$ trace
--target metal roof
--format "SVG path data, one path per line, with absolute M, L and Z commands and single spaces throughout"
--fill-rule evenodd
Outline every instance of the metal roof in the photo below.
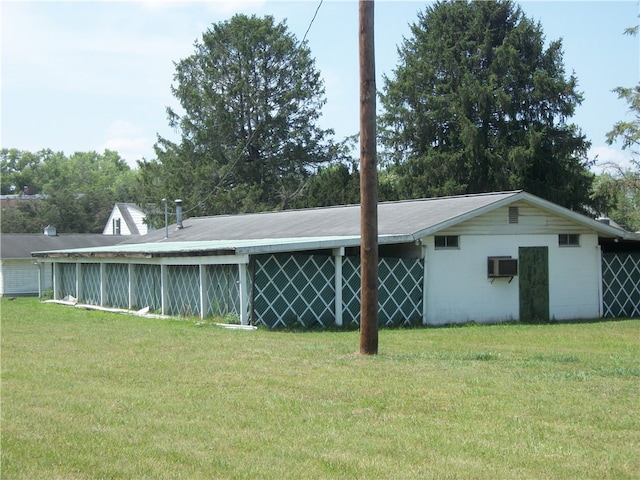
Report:
M 358 246 L 360 242 L 360 236 L 337 236 L 333 237 L 306 237 L 271 239 L 190 241 L 180 242 L 164 242 L 133 244 L 124 244 L 102 247 L 94 247 L 33 252 L 36 257 L 136 257 L 154 258 L 152 257 L 200 255 L 204 253 L 209 255 L 234 254 L 251 254 L 287 251 L 296 251 L 326 249 L 354 246 Z M 379 236 L 379 243 L 402 243 L 413 240 L 411 236 Z
M 359 245 L 360 231 L 360 205 L 348 205 L 331 207 L 247 214 L 189 218 L 183 221 L 184 228 L 178 230 L 174 225 L 169 228 L 169 237 L 165 239 L 165 229 L 160 229 L 145 235 L 126 239 L 122 244 L 112 247 L 62 251 L 56 253 L 66 256 L 161 256 L 194 254 L 255 253 L 333 248 Z M 503 206 L 519 201 L 525 201 L 547 211 L 585 225 L 607 238 L 623 237 L 629 233 L 602 223 L 521 191 L 512 191 L 382 203 L 378 204 L 378 230 L 380 244 L 411 242 Z M 39 252 L 36 256 L 50 256 L 53 252 Z

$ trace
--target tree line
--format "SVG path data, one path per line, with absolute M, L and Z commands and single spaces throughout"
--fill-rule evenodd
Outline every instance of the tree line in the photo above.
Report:
M 78 152 L 67 157 L 63 153 L 44 150 L 35 153 L 13 149 L 1 149 L 0 154 L 0 194 L 12 196 L 13 200 L 3 202 L 0 231 L 4 233 L 30 233 L 41 232 L 46 225 L 53 225 L 62 233 L 101 233 L 115 203 L 133 201 L 138 183 L 138 174 L 115 152 L 106 150 L 101 154 L 94 152 Z
M 3 210 L 2 231 L 40 228 L 48 222 L 79 231 L 98 231 L 100 222 L 116 201 L 133 201 L 146 208 L 151 225 L 159 226 L 164 220 L 159 208 L 163 198 L 182 198 L 186 216 L 209 215 L 359 203 L 359 178 L 356 139 L 335 140 L 334 131 L 317 126 L 326 99 L 323 81 L 307 43 L 298 41 L 285 24 L 269 16 L 234 15 L 231 19 L 211 25 L 195 44 L 193 54 L 177 62 L 172 91 L 183 113 L 167 108 L 168 123 L 181 134 L 177 143 L 158 136 L 154 159 L 139 161 L 137 170 L 130 170 L 115 152 L 75 154 L 67 158 L 61 153 L 2 151 L 2 193 L 12 193 L 27 185 L 47 195 L 42 207 L 24 207 L 8 215 Z M 378 120 L 379 142 L 379 201 L 520 189 L 591 216 L 606 214 L 631 230 L 640 230 L 640 166 L 637 162 L 640 125 L 640 86 L 615 90 L 635 115 L 634 120 L 614 125 L 607 140 L 612 143 L 620 138 L 633 160 L 630 166 L 597 176 L 590 171 L 596 159 L 587 158 L 590 142 L 571 118 L 583 99 L 575 74 L 565 73 L 561 40 L 546 43 L 541 25 L 528 18 L 517 4 L 509 0 L 486 1 L 443 1 L 428 5 L 411 26 L 411 35 L 399 46 L 397 67 L 384 81 L 379 94 L 382 108 Z

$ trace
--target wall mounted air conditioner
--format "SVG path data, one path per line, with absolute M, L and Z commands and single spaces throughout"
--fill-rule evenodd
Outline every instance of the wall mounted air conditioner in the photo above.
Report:
M 488 277 L 493 279 L 499 277 L 513 277 L 518 275 L 518 260 L 508 256 L 495 256 L 493 257 L 488 257 Z

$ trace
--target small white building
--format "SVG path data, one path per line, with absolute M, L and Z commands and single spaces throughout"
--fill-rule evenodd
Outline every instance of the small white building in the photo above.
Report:
M 149 231 L 148 225 L 145 223 L 146 215 L 136 204 L 130 203 L 116 203 L 106 224 L 103 231 L 103 235 L 146 235 Z
M 57 234 L 55 227 L 48 225 L 44 230 L 44 234 L 1 234 L 0 263 L 0 296 L 9 295 L 35 295 L 52 289 L 53 281 L 52 264 L 48 262 L 41 262 L 39 266 L 30 253 L 40 250 L 81 248 L 85 247 L 112 246 L 125 240 L 123 236 L 142 235 L 148 233 L 149 229 L 145 222 L 146 217 L 143 211 L 133 203 L 116 203 L 113 208 L 102 234 Z M 23 201 L 40 198 L 42 196 L 28 196 L 12 196 L 14 201 Z
M 38 262 L 32 256 L 32 252 L 42 250 L 111 246 L 122 241 L 122 238 L 97 234 L 68 234 L 58 235 L 55 228 L 49 225 L 44 230 L 44 234 L 0 234 L 0 296 L 35 295 L 53 290 L 53 274 L 52 263 L 47 261 Z
M 640 258 L 640 236 L 587 217 L 522 191 L 515 191 L 382 203 L 378 205 L 379 261 L 379 321 L 381 325 L 438 325 L 470 322 L 545 321 L 640 315 Z M 173 226 L 168 239 L 160 230 L 115 246 L 35 253 L 39 261 L 54 262 L 54 298 L 72 295 L 81 303 L 130 309 L 146 308 L 166 315 L 222 316 L 232 313 L 242 322 L 273 327 L 296 325 L 310 326 L 358 326 L 360 311 L 360 206 L 346 206 L 186 219 L 180 229 Z

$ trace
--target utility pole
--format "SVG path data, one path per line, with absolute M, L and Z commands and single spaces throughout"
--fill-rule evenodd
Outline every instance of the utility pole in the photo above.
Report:
M 359 48 L 360 92 L 360 182 L 361 204 L 361 304 L 360 329 L 360 354 L 373 355 L 378 353 L 378 236 L 377 203 L 376 114 L 375 56 L 374 49 L 374 0 L 359 0 Z

